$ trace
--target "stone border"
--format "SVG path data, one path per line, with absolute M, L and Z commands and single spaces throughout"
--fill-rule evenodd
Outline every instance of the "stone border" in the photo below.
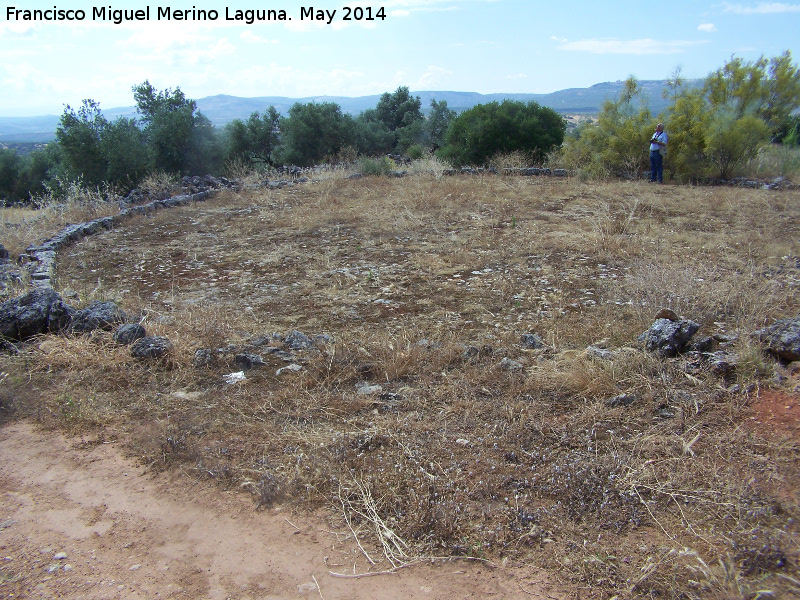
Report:
M 55 276 L 55 266 L 57 252 L 62 249 L 81 239 L 110 229 L 129 217 L 135 215 L 146 215 L 161 209 L 187 205 L 193 202 L 199 202 L 215 195 L 218 190 L 214 189 L 187 195 L 180 195 L 121 210 L 118 214 L 100 218 L 87 222 L 67 226 L 54 236 L 38 245 L 32 245 L 27 248 L 24 254 L 20 255 L 19 260 L 29 260 L 36 264 L 27 266 L 31 277 L 31 287 L 35 289 L 52 289 L 52 282 Z

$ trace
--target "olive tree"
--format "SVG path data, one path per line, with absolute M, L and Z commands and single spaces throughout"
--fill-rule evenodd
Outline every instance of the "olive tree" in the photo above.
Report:
M 343 113 L 339 105 L 333 102 L 319 103 L 301 103 L 297 102 L 290 108 L 288 117 L 281 120 L 280 129 L 282 138 L 279 159 L 286 164 L 295 164 L 299 166 L 310 166 L 335 155 L 346 146 L 352 145 L 354 125 L 351 117 Z
M 86 98 L 76 112 L 70 105 L 66 105 L 56 130 L 56 137 L 62 150 L 62 168 L 70 179 L 82 179 L 85 184 L 98 185 L 106 179 L 107 163 L 102 146 L 102 137 L 109 125 L 107 119 L 103 116 L 98 102 Z
M 375 114 L 378 120 L 394 135 L 393 150 L 402 152 L 417 141 L 421 133 L 424 117 L 421 111 L 421 101 L 419 97 L 412 97 L 407 86 L 401 86 L 393 93 L 383 93 L 375 107 Z
M 236 119 L 227 124 L 225 130 L 228 145 L 226 154 L 229 160 L 236 159 L 246 160 L 254 164 L 262 163 L 275 166 L 275 154 L 278 148 L 280 140 L 280 132 L 279 128 L 281 116 L 274 106 L 270 106 L 262 115 L 257 111 L 252 113 L 247 121 Z
M 445 142 L 445 137 L 451 123 L 457 117 L 456 112 L 448 107 L 446 99 L 439 101 L 432 99 L 430 104 L 431 109 L 425 121 L 423 129 L 426 144 L 434 151 L 441 147 Z
M 147 81 L 132 88 L 151 157 L 151 168 L 176 173 L 188 173 L 201 174 L 219 166 L 222 151 L 218 144 L 212 124 L 206 117 L 196 112 L 196 102 L 187 98 L 180 88 L 158 91 Z

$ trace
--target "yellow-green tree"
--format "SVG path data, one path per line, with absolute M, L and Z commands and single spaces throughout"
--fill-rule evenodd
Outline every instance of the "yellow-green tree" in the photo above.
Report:
M 664 96 L 671 100 L 666 112 L 654 120 L 641 96 L 641 90 L 634 77 L 629 78 L 619 99 L 604 103 L 596 123 L 582 125 L 566 142 L 563 149 L 564 159 L 572 169 L 585 169 L 595 176 L 617 175 L 646 170 L 648 141 L 656 120 L 664 121 L 669 140 L 665 172 L 681 181 L 714 176 L 726 179 L 741 174 L 745 165 L 769 139 L 792 142 L 796 139 L 796 118 L 793 114 L 800 106 L 800 71 L 787 52 L 777 57 L 749 62 L 735 57 L 707 77 L 701 86 L 686 86 L 679 70 L 668 80 Z
M 634 176 L 641 171 L 648 168 L 649 141 L 655 124 L 637 79 L 632 76 L 626 80 L 624 89 L 616 100 L 606 100 L 596 122 L 583 124 L 577 130 L 565 143 L 563 156 L 570 167 L 574 169 L 583 169 L 595 176 Z
M 666 115 L 670 138 L 669 167 L 680 179 L 695 179 L 707 176 L 716 176 L 726 179 L 742 173 L 742 168 L 770 138 L 780 142 L 791 130 L 792 112 L 800 107 L 800 70 L 792 63 L 791 54 L 787 52 L 771 59 L 761 58 L 751 63 L 735 57 L 707 77 L 702 87 L 688 90 L 684 88 L 675 94 Z
M 739 118 L 724 110 L 716 113 L 711 120 L 705 138 L 706 145 L 705 154 L 708 160 L 722 179 L 726 179 L 735 174 L 736 168 L 745 163 L 756 155 L 760 146 L 768 140 L 770 131 L 767 122 L 753 115 L 745 115 Z

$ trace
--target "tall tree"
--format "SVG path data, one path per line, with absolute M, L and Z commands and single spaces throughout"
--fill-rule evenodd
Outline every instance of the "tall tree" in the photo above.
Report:
M 310 166 L 333 156 L 346 146 L 353 144 L 354 119 L 343 113 L 339 105 L 331 102 L 319 103 L 296 103 L 289 109 L 289 116 L 281 121 L 280 129 L 283 136 L 280 157 L 281 162 L 303 166 Z
M 191 148 L 192 132 L 196 122 L 195 112 L 197 103 L 186 98 L 180 88 L 158 91 L 146 80 L 145 82 L 133 87 L 134 96 L 151 154 L 152 165 L 155 169 L 178 173 L 188 173 L 188 159 Z
M 393 150 L 404 151 L 417 140 L 421 132 L 424 117 L 421 111 L 421 101 L 419 97 L 412 97 L 407 86 L 401 86 L 393 93 L 384 93 L 380 98 L 375 109 L 376 116 L 394 136 Z
M 83 182 L 89 185 L 98 185 L 106 179 L 107 162 L 103 152 L 101 139 L 109 123 L 101 113 L 99 103 L 86 98 L 77 112 L 67 104 L 56 131 L 56 137 L 62 149 L 63 166 L 68 176 L 73 179 L 82 178 Z
M 252 113 L 246 122 L 236 118 L 226 126 L 226 132 L 228 139 L 228 148 L 227 153 L 228 159 L 240 159 L 255 163 L 264 163 L 275 167 L 275 156 L 280 140 L 280 132 L 279 127 L 281 118 L 280 114 L 274 106 L 270 106 L 262 115 L 257 111 Z
M 444 144 L 447 131 L 451 123 L 457 117 L 456 112 L 448 107 L 446 100 L 438 101 L 432 98 L 431 103 L 431 110 L 425 122 L 424 129 L 427 145 L 435 151 Z

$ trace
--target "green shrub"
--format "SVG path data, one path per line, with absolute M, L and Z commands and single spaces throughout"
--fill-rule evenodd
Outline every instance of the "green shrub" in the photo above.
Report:
M 392 160 L 387 157 L 375 158 L 362 157 L 358 162 L 359 164 L 359 171 L 364 175 L 385 175 L 394 169 L 394 164 Z
M 419 144 L 415 144 L 411 146 L 406 150 L 406 155 L 413 160 L 417 160 L 423 157 L 425 151 L 423 147 Z
M 566 129 L 566 124 L 563 118 L 550 108 L 543 107 L 534 102 L 525 103 L 506 99 L 503 103 L 494 102 L 478 105 L 462 113 L 451 123 L 446 136 L 447 145 L 441 151 L 441 156 L 456 165 L 483 165 L 492 157 L 498 154 L 515 152 L 519 151 L 529 153 L 536 157 L 542 157 L 562 143 Z

